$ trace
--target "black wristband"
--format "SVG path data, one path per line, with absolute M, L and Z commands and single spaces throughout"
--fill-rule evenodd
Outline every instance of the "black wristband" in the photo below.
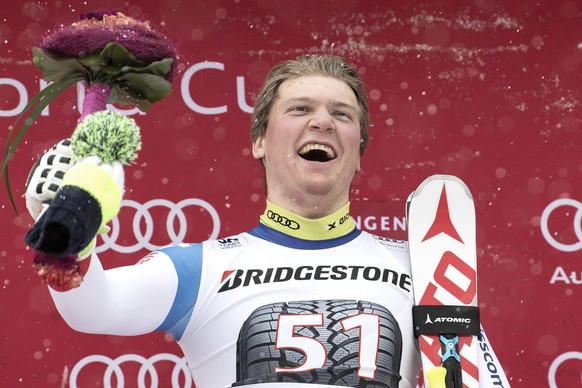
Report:
M 86 191 L 77 186 L 62 186 L 48 208 L 42 215 L 25 237 L 25 242 L 34 249 L 56 257 L 64 257 L 72 254 L 76 254 L 88 246 L 96 235 L 102 222 L 101 208 L 98 201 Z

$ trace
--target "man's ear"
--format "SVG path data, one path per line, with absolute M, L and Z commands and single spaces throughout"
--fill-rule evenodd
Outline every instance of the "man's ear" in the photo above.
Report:
M 264 137 L 260 137 L 254 141 L 252 145 L 252 153 L 254 158 L 257 159 L 262 159 L 265 155 L 265 144 Z

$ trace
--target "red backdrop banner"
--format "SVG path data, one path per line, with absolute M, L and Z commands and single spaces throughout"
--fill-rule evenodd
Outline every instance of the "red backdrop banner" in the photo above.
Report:
M 8 132 L 25 104 L 45 85 L 32 61 L 31 50 L 41 35 L 64 23 L 76 22 L 82 12 L 117 8 L 131 15 L 143 15 L 177 44 L 180 54 L 172 94 L 143 114 L 125 109 L 142 128 L 143 147 L 135 164 L 126 169 L 127 191 L 123 207 L 109 234 L 98 241 L 98 250 L 106 268 L 135 263 L 150 250 L 172 243 L 227 236 L 254 227 L 264 206 L 262 170 L 249 148 L 250 113 L 259 87 L 269 68 L 278 61 L 306 53 L 331 53 L 344 56 L 357 66 L 368 88 L 371 116 L 370 145 L 352 189 L 352 214 L 361 228 L 383 236 L 405 239 L 404 204 L 409 193 L 429 175 L 440 173 L 457 175 L 467 183 L 476 199 L 479 279 L 478 290 L 483 325 L 513 386 L 581 387 L 582 353 L 582 63 L 582 4 L 575 1 L 446 0 L 437 2 L 380 1 L 267 1 L 217 0 L 189 1 L 88 1 L 6 2 L 0 22 L 0 147 L 5 148 Z M 159 333 L 136 337 L 99 336 L 73 332 L 60 318 L 45 287 L 31 271 L 32 253 L 22 241 L 32 222 L 22 197 L 27 174 L 39 154 L 74 130 L 82 94 L 73 88 L 54 101 L 35 122 L 10 162 L 10 180 L 19 213 L 14 212 L 5 189 L 0 190 L 0 385 L 4 387 L 42 387 L 127 385 L 190 386 L 181 352 L 169 337 Z

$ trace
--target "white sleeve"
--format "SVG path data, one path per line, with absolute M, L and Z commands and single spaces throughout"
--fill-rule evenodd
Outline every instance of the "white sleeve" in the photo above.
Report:
M 479 341 L 479 387 L 490 388 L 509 388 L 510 386 L 504 371 L 494 351 L 485 334 L 483 326 L 481 326 L 481 337 Z
M 152 332 L 161 325 L 171 308 L 177 291 L 178 277 L 174 266 L 169 257 L 162 253 L 149 254 L 150 259 L 135 265 L 104 270 L 98 257 L 93 252 L 89 268 L 80 286 L 64 293 L 49 288 L 51 295 L 60 314 L 70 327 L 81 332 L 97 334 L 130 335 L 138 335 Z

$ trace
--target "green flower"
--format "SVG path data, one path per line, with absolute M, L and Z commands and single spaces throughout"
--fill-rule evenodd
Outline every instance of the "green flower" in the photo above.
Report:
M 132 118 L 116 112 L 107 110 L 103 110 L 89 115 L 78 125 L 71 138 L 71 146 L 76 159 L 82 159 L 88 156 L 99 156 L 104 163 L 111 163 L 117 161 L 123 164 L 128 164 L 137 158 L 137 151 L 141 149 L 141 144 L 140 129 Z

